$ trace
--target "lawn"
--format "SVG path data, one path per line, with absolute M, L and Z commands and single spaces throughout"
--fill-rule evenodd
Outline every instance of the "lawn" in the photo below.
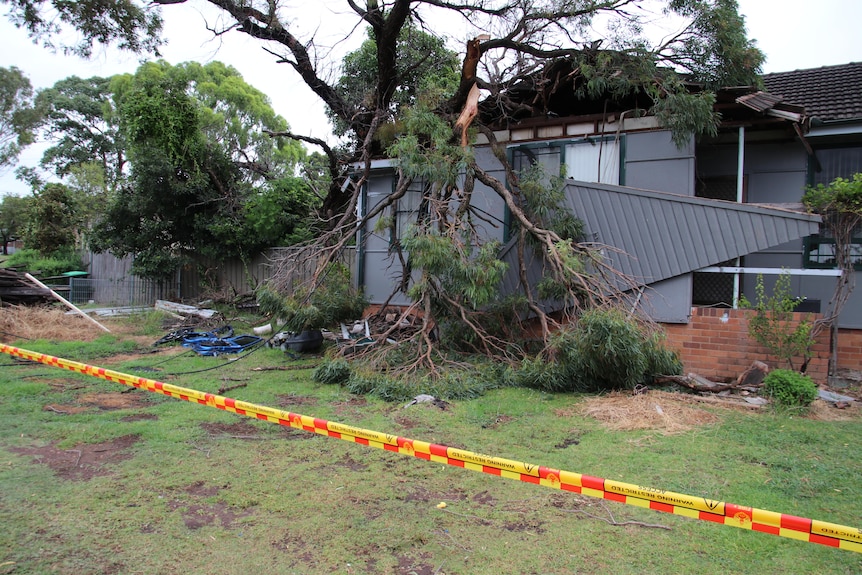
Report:
M 284 574 L 365 574 L 778 573 L 862 573 L 862 554 L 665 513 L 471 471 L 338 440 L 35 363 L 0 357 L 0 574 L 242 574 L 261 572 Z M 105 321 L 114 333 L 83 338 L 84 327 L 72 330 L 73 336 L 33 339 L 24 331 L 4 336 L 4 343 L 189 388 L 354 426 L 513 460 L 848 526 L 862 526 L 862 497 L 859 493 L 861 418 L 859 407 L 840 410 L 819 404 L 808 416 L 700 402 L 694 397 L 652 390 L 643 396 L 553 395 L 525 389 L 499 389 L 474 400 L 404 407 L 312 381 L 312 370 L 321 358 L 311 355 L 299 360 L 265 347 L 243 358 L 195 356 L 177 347 L 153 349 L 150 343 L 163 334 L 159 321 L 149 318 Z

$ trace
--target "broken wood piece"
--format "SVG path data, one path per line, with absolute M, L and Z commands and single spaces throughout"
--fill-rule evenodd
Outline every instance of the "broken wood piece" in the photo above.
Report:
M 769 371 L 769 366 L 761 361 L 754 361 L 751 366 L 744 371 L 737 379 L 736 384 L 738 386 L 744 385 L 749 386 L 757 386 L 761 385 Z
M 110 333 L 109 329 L 85 313 L 76 306 L 61 296 L 53 290 L 28 273 L 24 273 L 25 277 L 39 287 L 48 290 L 52 296 L 60 301 L 98 327 L 104 331 Z

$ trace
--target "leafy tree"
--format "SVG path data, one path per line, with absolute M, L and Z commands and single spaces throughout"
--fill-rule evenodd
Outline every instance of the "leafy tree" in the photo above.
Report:
M 162 61 L 143 64 L 134 75 L 124 75 L 111 79 L 120 136 L 126 144 L 126 152 L 131 168 L 128 182 L 118 190 L 107 214 L 94 230 L 94 248 L 135 255 L 134 271 L 143 276 L 157 278 L 168 277 L 193 254 L 222 260 L 231 257 L 249 258 L 272 240 L 291 235 L 297 223 L 284 219 L 271 222 L 266 234 L 256 233 L 254 222 L 263 218 L 254 211 L 270 209 L 264 199 L 286 184 L 303 150 L 297 141 L 265 136 L 266 131 L 282 131 L 288 124 L 274 113 L 265 96 L 245 83 L 235 70 L 216 62 L 203 66 L 192 63 L 174 66 Z M 308 214 L 310 207 L 297 194 L 293 196 L 300 214 Z
M 838 279 L 828 312 L 815 326 L 815 333 L 825 326 L 832 326 L 849 298 L 855 285 L 855 266 L 859 259 L 858 253 L 854 253 L 853 239 L 862 228 L 862 173 L 857 173 L 848 179 L 839 177 L 828 185 L 821 184 L 807 189 L 802 198 L 803 203 L 809 211 L 821 215 L 826 234 L 835 241 L 834 252 L 836 267 L 843 272 Z
M 390 116 L 382 119 L 385 123 L 381 135 L 391 142 L 394 128 L 392 124 L 398 117 L 398 110 L 416 104 L 420 96 L 427 98 L 441 97 L 452 92 L 457 88 L 459 77 L 458 71 L 459 61 L 456 53 L 446 48 L 443 39 L 425 32 L 408 22 L 401 30 L 396 42 L 396 48 L 399 56 L 396 62 L 398 82 L 391 97 Z M 336 89 L 341 97 L 352 108 L 365 111 L 374 109 L 375 88 L 378 75 L 377 44 L 369 28 L 369 37 L 359 49 L 347 55 L 343 60 L 341 75 L 336 85 Z M 328 114 L 334 125 L 336 134 L 343 135 L 351 129 L 339 116 L 329 109 Z
M 8 244 L 13 241 L 17 240 L 21 234 L 28 216 L 30 197 L 22 197 L 11 195 L 5 195 L 0 202 L 0 237 L 3 243 L 3 255 L 8 255 Z
M 91 55 L 95 45 L 116 44 L 119 48 L 133 52 L 155 52 L 160 43 L 159 36 L 162 25 L 161 15 L 147 3 L 130 0 L 107 1 L 101 0 L 1 0 L 8 8 L 7 18 L 19 28 L 25 29 L 34 40 L 49 48 L 86 57 Z M 71 38 L 72 30 L 80 35 L 76 38 Z M 68 45 L 65 40 L 73 40 Z
M 59 81 L 52 87 L 41 91 L 37 98 L 38 105 L 46 111 L 42 131 L 42 138 L 55 144 L 44 152 L 41 162 L 42 166 L 50 169 L 61 178 L 68 176 L 75 167 L 87 163 L 99 164 L 108 184 L 112 186 L 121 178 L 126 161 L 125 146 L 120 136 L 113 107 L 110 78 L 95 77 L 84 79 L 73 76 Z
M 75 242 L 75 233 L 77 229 L 77 216 L 73 197 L 68 187 L 62 184 L 50 183 L 45 185 L 39 190 L 35 192 L 30 204 L 29 215 L 24 232 L 24 239 L 28 248 L 36 249 L 43 255 L 51 255 L 73 247 Z
M 22 148 L 28 145 L 34 141 L 34 129 L 39 121 L 39 114 L 33 103 L 33 92 L 29 79 L 17 67 L 7 68 L 0 67 L 0 170 L 7 168 L 15 163 Z
M 755 315 L 749 319 L 749 335 L 758 343 L 765 347 L 773 355 L 786 362 L 788 367 L 804 373 L 813 354 L 812 347 L 814 334 L 812 322 L 806 317 L 794 322 L 793 312 L 802 299 L 792 297 L 790 286 L 791 277 L 789 273 L 781 273 L 776 281 L 771 296 L 766 295 L 762 275 L 758 275 L 755 289 L 757 301 L 753 304 L 744 297 L 740 298 L 741 307 L 754 309 Z M 800 364 L 796 367 L 793 361 L 800 358 Z
M 267 49 L 291 68 L 326 105 L 340 132 L 348 136 L 353 149 L 332 149 L 320 140 L 288 135 L 315 145 L 328 156 L 329 187 L 320 207 L 329 231 L 318 240 L 321 251 L 319 277 L 336 252 L 353 239 L 355 228 L 388 213 L 413 182 L 427 191 L 422 203 L 436 212 L 422 227 L 431 243 L 443 237 L 464 261 L 452 268 L 441 268 L 445 275 L 464 268 L 482 250 L 475 224 L 483 217 L 469 203 L 477 180 L 502 198 L 515 222 L 520 246 L 528 241 L 542 252 L 548 273 L 576 311 L 590 307 L 619 289 L 619 278 L 611 278 L 599 252 L 534 217 L 538 212 L 524 208 L 522 182 L 493 136 L 495 128 L 523 118 L 553 114 L 555 100 L 577 98 L 583 113 L 595 112 L 589 106 L 594 100 L 638 113 L 650 112 L 671 129 L 678 143 L 698 133 L 714 133 L 718 119 L 712 108 L 714 87 L 724 84 L 755 84 L 763 55 L 746 37 L 736 0 L 595 0 L 514 2 L 485 0 L 462 3 L 433 0 L 372 0 L 345 3 L 358 19 L 354 30 L 368 30 L 370 44 L 344 62 L 324 61 L 326 26 L 311 25 L 295 5 L 275 0 L 208 0 L 225 14 L 223 32 L 233 29 L 266 43 Z M 439 39 L 446 33 L 434 31 L 433 22 L 454 23 L 477 32 L 466 48 L 458 85 L 441 99 L 410 94 L 412 72 L 423 60 L 412 60 L 403 35 L 413 26 Z M 395 119 L 402 121 L 389 154 L 399 159 L 398 179 L 390 196 L 356 222 L 357 209 L 374 157 Z M 642 32 L 657 8 L 685 22 L 680 31 L 656 46 Z M 484 171 L 467 145 L 476 130 L 484 134 L 503 166 L 502 176 Z M 538 295 L 525 285 L 525 298 L 542 323 L 545 342 L 555 321 L 538 306 Z M 428 315 L 419 356 L 430 359 L 432 316 Z M 356 90 L 344 89 L 354 81 L 335 70 L 342 63 L 342 70 L 356 70 Z M 465 317 L 473 304 L 465 297 L 454 308 Z M 600 21 L 610 22 L 601 39 L 593 34 Z M 414 108 L 411 120 L 401 108 L 406 104 Z M 405 277 L 410 277 L 410 260 L 404 259 Z M 519 250 L 519 264 L 523 269 L 526 250 Z M 183 0 L 159 0 L 166 5 Z

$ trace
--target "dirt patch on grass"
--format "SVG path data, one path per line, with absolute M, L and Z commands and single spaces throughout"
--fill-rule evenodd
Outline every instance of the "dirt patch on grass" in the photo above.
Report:
M 105 411 L 124 409 L 132 409 L 144 407 L 148 405 L 145 399 L 142 395 L 138 394 L 114 392 L 108 392 L 104 393 L 92 393 L 81 395 L 78 399 L 75 405 L 48 404 L 44 406 L 43 410 L 64 414 L 73 414 L 85 412 L 94 409 Z
M 426 562 L 432 557 L 427 553 L 422 553 L 416 558 L 404 555 L 399 557 L 396 573 L 400 575 L 433 575 L 439 572 L 438 568 Z
M 297 395 L 292 393 L 291 394 L 279 395 L 277 397 L 277 404 L 279 407 L 288 408 L 296 406 L 301 406 L 316 405 L 319 403 L 318 399 L 314 397 Z
M 93 444 L 81 444 L 72 449 L 61 449 L 53 445 L 28 448 L 11 448 L 12 452 L 33 457 L 34 461 L 47 465 L 61 478 L 69 480 L 85 481 L 97 476 L 108 475 L 111 471 L 104 466 L 119 463 L 134 456 L 126 450 L 132 447 L 139 439 L 138 435 L 128 435 L 104 442 Z
M 576 407 L 580 414 L 594 418 L 612 430 L 657 430 L 664 434 L 681 433 L 697 427 L 714 423 L 719 419 L 715 414 L 693 405 L 693 400 L 687 399 L 684 395 L 658 391 L 652 391 L 642 394 L 634 395 L 616 392 L 603 396 L 590 397 Z
M 245 421 L 238 421 L 234 423 L 227 423 L 205 422 L 200 425 L 210 435 L 217 438 L 250 439 L 257 439 L 261 433 L 259 429 Z
M 252 515 L 252 510 L 233 510 L 226 504 L 220 502 L 206 503 L 190 503 L 186 501 L 170 501 L 167 506 L 173 511 L 181 511 L 182 519 L 187 529 L 194 530 L 209 526 L 219 526 L 229 530 L 237 520 Z M 195 493 L 196 497 L 203 494 Z

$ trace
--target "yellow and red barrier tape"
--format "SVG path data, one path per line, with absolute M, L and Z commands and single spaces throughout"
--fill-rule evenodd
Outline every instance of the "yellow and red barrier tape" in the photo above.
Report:
M 237 400 L 227 397 L 185 388 L 6 345 L 0 343 L 0 352 L 24 359 L 141 389 L 306 431 L 426 460 L 520 481 L 659 511 L 862 553 L 862 530 L 841 525 L 642 486 L 497 457 L 387 434 Z

